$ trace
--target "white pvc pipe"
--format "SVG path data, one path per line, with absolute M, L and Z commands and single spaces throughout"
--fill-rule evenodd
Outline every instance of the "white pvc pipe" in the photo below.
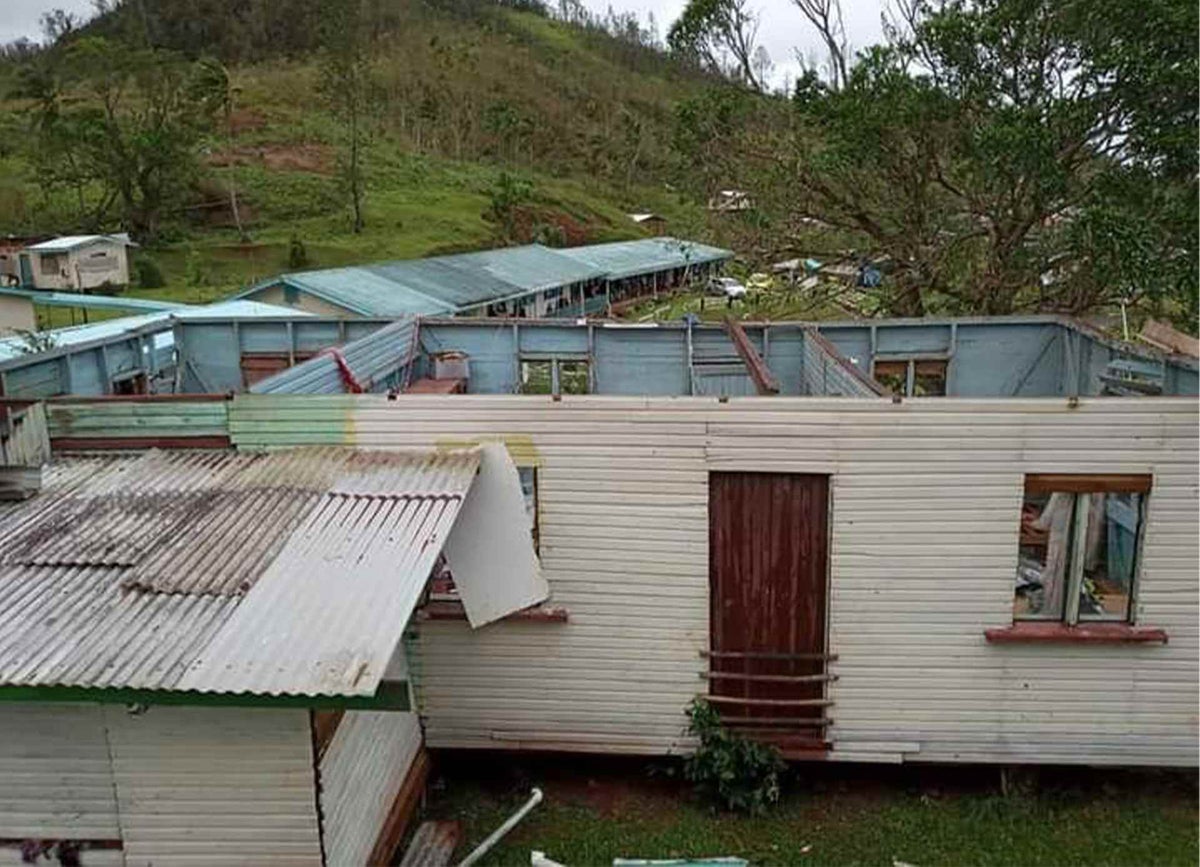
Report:
M 529 800 L 471 852 L 459 863 L 458 867 L 469 867 L 479 860 L 535 807 L 543 800 L 543 793 L 541 789 L 534 787 Z

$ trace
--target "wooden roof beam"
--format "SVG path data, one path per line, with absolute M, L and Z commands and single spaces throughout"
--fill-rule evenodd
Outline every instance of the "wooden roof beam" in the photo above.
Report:
M 759 395 L 777 395 L 780 391 L 780 383 L 749 339 L 741 323 L 727 315 L 724 321 L 724 327 L 756 386 Z

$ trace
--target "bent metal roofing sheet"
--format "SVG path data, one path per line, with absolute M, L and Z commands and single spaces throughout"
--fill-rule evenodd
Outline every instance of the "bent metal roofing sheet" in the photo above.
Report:
M 418 337 L 417 320 L 413 317 L 405 317 L 346 344 L 338 350 L 350 375 L 365 390 L 370 390 L 409 363 L 416 349 L 414 344 Z M 250 387 L 251 393 L 278 393 L 335 394 L 346 392 L 345 372 L 336 357 L 327 351 L 279 373 L 261 380 Z
M 150 452 L 136 456 L 80 456 L 49 465 L 43 492 L 25 502 L 0 507 L 0 686 L 57 686 L 310 696 L 372 696 L 479 468 L 478 450 L 428 453 L 369 451 L 324 447 L 265 453 L 205 452 Z

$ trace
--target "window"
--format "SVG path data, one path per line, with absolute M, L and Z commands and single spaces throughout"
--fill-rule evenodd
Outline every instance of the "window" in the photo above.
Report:
M 147 384 L 147 376 L 143 373 L 137 373 L 122 379 L 114 381 L 112 385 L 112 393 L 115 395 L 142 395 L 148 393 Z
M 1064 621 L 1069 624 L 1100 621 L 1130 621 L 1146 507 L 1151 481 L 1149 476 L 1129 475 L 1027 475 L 1020 518 L 1019 547 L 1013 606 L 1014 619 Z
M 296 306 L 299 302 L 299 291 L 297 287 L 285 284 L 283 288 L 283 295 L 284 303 L 290 306 Z
M 540 544 L 537 499 L 538 488 L 537 483 L 537 471 L 535 467 L 523 466 L 518 466 L 517 469 L 525 502 L 526 512 L 529 519 L 531 535 L 535 552 L 540 554 Z
M 548 358 L 550 359 L 523 359 L 520 363 L 520 394 L 590 394 L 590 377 L 589 362 L 584 359 Z
M 540 555 L 540 544 L 538 510 L 538 479 L 536 466 L 517 466 L 517 470 L 529 523 L 534 552 Z M 440 554 L 431 573 L 430 594 L 429 598 L 434 601 L 443 602 L 458 602 L 460 597 L 444 554 Z
M 60 274 L 62 261 L 66 258 L 61 254 L 44 253 L 40 255 L 40 270 L 43 275 L 49 275 L 56 276 Z
M 948 362 L 940 359 L 899 359 L 897 360 L 878 360 L 874 362 L 873 375 L 874 379 L 894 394 L 910 397 L 937 396 L 945 396 Z

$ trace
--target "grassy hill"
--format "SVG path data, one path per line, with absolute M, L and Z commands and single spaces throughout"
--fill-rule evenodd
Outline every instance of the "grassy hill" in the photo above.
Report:
M 584 243 L 639 236 L 625 213 L 650 209 L 668 216 L 672 233 L 709 239 L 703 207 L 669 187 L 676 171 L 670 146 L 675 104 L 712 83 L 644 44 L 644 36 L 625 42 L 597 28 L 567 24 L 534 12 L 493 6 L 441 7 L 411 0 L 390 6 L 386 31 L 376 42 L 374 66 L 381 108 L 367 164 L 366 229 L 353 234 L 347 196 L 337 170 L 338 129 L 318 99 L 315 47 L 303 44 L 228 45 L 232 31 L 194 33 L 181 28 L 193 20 L 220 21 L 223 7 L 244 8 L 227 0 L 188 3 L 162 0 L 153 23 L 162 46 L 191 55 L 222 54 L 237 94 L 230 134 L 215 128 L 202 144 L 201 169 L 184 200 L 170 214 L 157 241 L 137 254 L 158 264 L 167 286 L 150 289 L 130 287 L 131 294 L 191 301 L 208 300 L 289 268 L 289 248 L 298 238 L 311 268 L 474 249 L 498 244 L 497 228 L 483 217 L 502 171 L 522 178 L 533 186 L 513 242 L 548 237 L 557 243 Z M 22 101 L 9 99 L 0 139 L 0 233 L 47 233 L 122 228 L 115 213 L 100 227 L 82 225 L 76 192 L 45 184 L 36 167 Z M 89 25 L 87 32 L 117 38 L 130 25 L 127 5 Z M 233 226 L 226 189 L 233 181 L 251 242 L 241 243 Z M 0 87 L 10 90 L 17 71 L 12 63 L 0 71 Z M 312 9 L 296 0 L 297 16 Z

